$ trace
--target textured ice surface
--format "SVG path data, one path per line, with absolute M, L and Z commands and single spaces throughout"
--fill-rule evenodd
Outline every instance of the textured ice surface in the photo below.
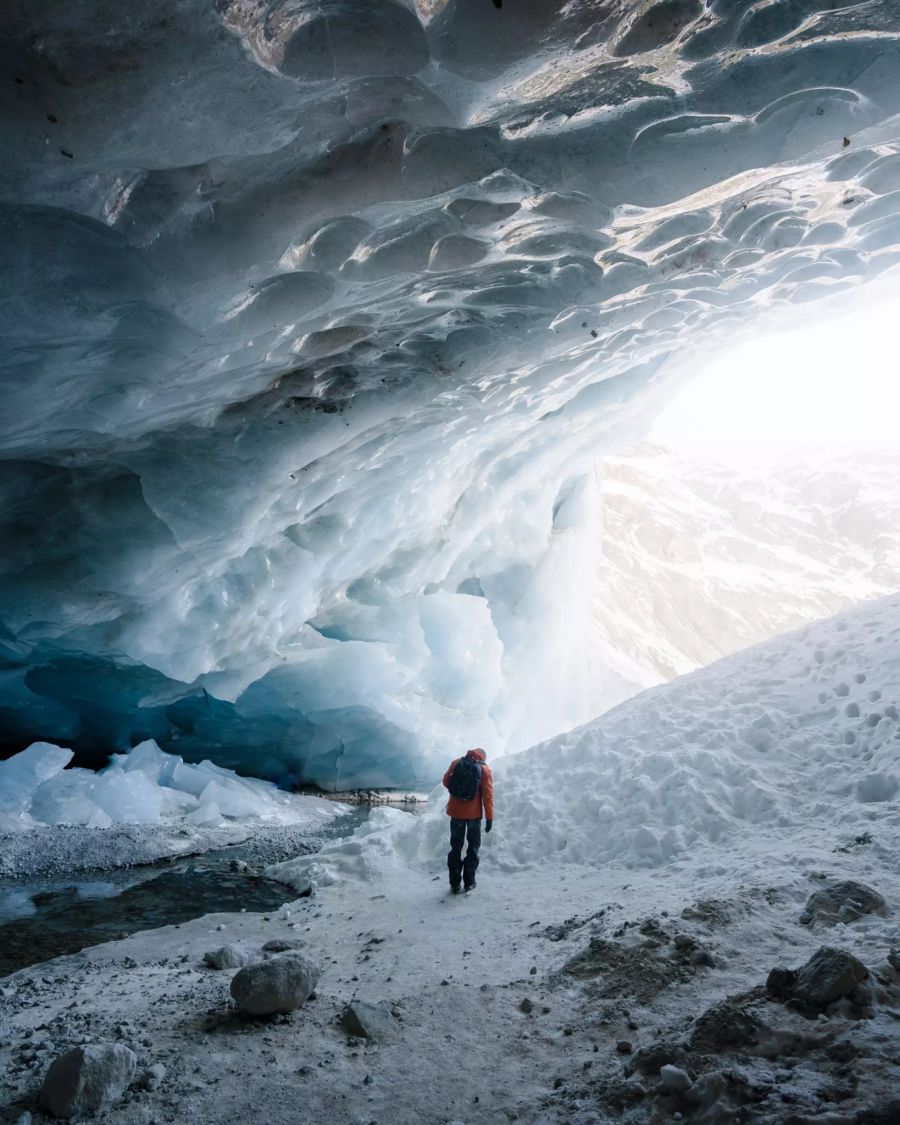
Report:
M 114 824 L 155 825 L 180 819 L 191 826 L 217 827 L 228 821 L 248 818 L 278 824 L 324 821 L 344 811 L 345 807 L 334 802 L 284 793 L 268 782 L 239 776 L 208 761 L 195 765 L 187 764 L 178 756 L 166 754 L 150 739 L 126 754 L 114 755 L 108 767 L 99 772 L 78 768 L 64 768 L 73 756 L 72 751 L 44 743 L 36 744 L 0 763 L 0 831 L 12 832 L 42 825 L 80 825 L 92 828 L 107 828 Z
M 432 776 L 452 744 L 518 748 L 589 717 L 645 681 L 645 670 L 607 644 L 589 613 L 598 542 L 592 460 L 641 433 L 674 351 L 686 357 L 758 317 L 890 270 L 900 247 L 900 18 L 893 0 L 857 5 L 529 0 L 497 8 L 485 0 L 162 1 L 147 7 L 92 0 L 12 0 L 4 6 L 0 111 L 6 158 L 0 166 L 0 290 L 0 490 L 3 527 L 0 712 L 8 745 L 49 738 L 97 755 L 148 737 L 185 755 L 338 785 L 409 784 Z

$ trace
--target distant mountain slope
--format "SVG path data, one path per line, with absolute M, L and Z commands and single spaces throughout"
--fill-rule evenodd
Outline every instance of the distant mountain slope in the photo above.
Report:
M 595 586 L 594 613 L 599 627 L 614 648 L 666 679 L 691 670 L 752 644 L 872 598 L 882 597 L 900 589 L 900 460 L 885 456 L 860 456 L 815 464 L 800 459 L 772 465 L 717 465 L 683 458 L 647 445 L 634 454 L 603 460 L 603 562 Z

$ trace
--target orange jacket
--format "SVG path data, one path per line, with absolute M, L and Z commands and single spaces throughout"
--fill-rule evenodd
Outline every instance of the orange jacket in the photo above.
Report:
M 482 779 L 480 789 L 472 799 L 465 801 L 450 795 L 446 809 L 447 815 L 455 818 L 470 819 L 480 819 L 483 815 L 484 819 L 493 820 L 493 782 L 490 768 L 485 763 L 486 755 L 482 749 L 471 749 L 465 755 L 482 763 Z M 453 760 L 443 778 L 443 786 L 449 789 L 449 779 L 460 758 Z

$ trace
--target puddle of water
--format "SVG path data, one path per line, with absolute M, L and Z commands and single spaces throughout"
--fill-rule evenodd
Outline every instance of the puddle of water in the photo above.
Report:
M 326 825 L 314 835 L 301 835 L 295 830 L 262 830 L 257 838 L 194 858 L 108 872 L 66 880 L 4 881 L 0 886 L 0 977 L 26 966 L 144 930 L 184 922 L 208 913 L 245 910 L 249 912 L 272 911 L 295 896 L 290 888 L 260 876 L 230 869 L 233 861 L 242 861 L 260 870 L 263 866 L 301 854 L 318 851 L 326 841 L 350 835 L 367 817 L 370 810 L 362 806 Z
M 83 883 L 41 891 L 31 897 L 34 913 L 0 925 L 0 976 L 31 964 L 143 930 L 186 921 L 206 913 L 245 908 L 250 912 L 275 909 L 289 896 L 282 885 L 236 872 L 197 869 L 192 864 L 164 871 L 124 889 L 116 888 L 110 893 Z

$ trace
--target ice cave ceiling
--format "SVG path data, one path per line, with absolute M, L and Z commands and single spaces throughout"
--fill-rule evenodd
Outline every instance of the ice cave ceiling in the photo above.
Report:
M 161 0 L 149 5 L 106 0 L 6 0 L 0 28 L 2 329 L 2 592 L 0 596 L 0 727 L 8 750 L 44 737 L 96 757 L 148 736 L 188 756 L 329 785 L 405 784 L 425 779 L 461 740 L 498 749 L 525 745 L 590 716 L 641 679 L 642 669 L 592 636 L 590 603 L 598 540 L 592 459 L 642 430 L 671 355 L 687 356 L 771 308 L 805 301 L 884 272 L 900 262 L 900 10 L 896 0 L 663 0 L 405 0 Z

